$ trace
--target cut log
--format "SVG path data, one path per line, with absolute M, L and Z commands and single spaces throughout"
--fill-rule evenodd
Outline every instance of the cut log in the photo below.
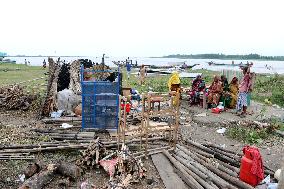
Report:
M 205 188 L 208 189 L 214 189 L 214 187 L 213 187 L 204 180 L 203 179 L 203 178 L 199 176 L 196 170 L 197 169 L 192 168 L 192 166 L 189 166 L 185 160 L 175 155 L 173 155 L 175 159 L 181 163 L 187 168 L 186 170 L 189 174 L 190 175 L 200 184 Z
M 55 175 L 55 170 L 58 169 L 54 166 L 56 165 L 49 165 L 47 169 L 42 171 L 41 172 L 34 175 L 25 181 L 19 189 L 40 189 L 44 187 L 46 185 L 53 179 Z
M 75 180 L 80 177 L 82 173 L 82 169 L 76 165 L 72 163 L 61 162 L 56 166 L 58 167 L 56 171 L 58 173 L 64 176 L 70 177 L 71 179 Z
M 201 172 L 209 177 L 209 179 L 207 179 L 211 182 L 212 180 L 218 187 L 223 188 L 237 189 L 237 188 L 233 186 L 223 179 L 213 173 L 209 170 L 203 165 L 197 162 L 190 156 L 189 156 L 182 151 L 178 151 L 178 154 L 176 155 L 181 156 L 182 154 L 182 157 L 186 158 L 190 163 L 191 164 L 195 167 Z
M 193 146 L 188 145 L 187 147 L 192 150 L 201 155 L 207 158 L 214 158 L 214 155 L 207 153 L 201 150 L 200 149 Z
M 217 153 L 226 157 L 227 158 L 234 160 L 234 161 L 239 162 L 241 161 L 241 157 L 237 155 L 228 153 L 229 152 L 226 152 L 217 148 L 210 148 L 216 152 L 214 153 Z
M 243 155 L 237 152 L 226 149 L 211 143 L 206 143 L 208 144 L 203 144 L 207 147 L 209 147 L 216 148 L 225 152 L 230 153 L 236 155 L 238 155 L 240 157 Z
M 198 143 L 188 139 L 189 140 L 186 140 L 187 143 L 204 151 L 210 154 L 214 154 L 214 151 L 209 148 L 206 147 Z
M 163 149 L 163 154 L 168 158 L 178 171 L 180 176 L 182 176 L 182 180 L 190 187 L 196 189 L 201 189 L 203 188 L 200 184 L 195 181 L 195 179 L 184 170 L 183 165 L 176 160 L 170 155 L 168 151 L 164 150 Z
M 240 171 L 240 169 L 238 168 L 223 162 L 224 161 L 221 161 L 217 159 L 215 160 L 221 165 L 222 165 L 228 169 L 232 170 L 233 171 L 238 174 Z
M 220 160 L 226 162 L 224 163 L 228 163 L 234 166 L 238 167 L 240 166 L 240 162 L 238 162 L 235 160 L 229 157 L 225 156 L 224 155 L 217 152 L 200 144 L 190 140 L 187 140 L 187 141 L 189 144 L 194 146 L 204 151 L 213 155 L 214 155 L 214 157 Z
M 194 160 L 203 165 L 211 171 L 213 172 L 225 180 L 239 187 L 239 188 L 246 189 L 253 189 L 253 187 L 243 182 L 238 179 L 227 174 L 219 170 L 213 166 L 202 160 L 190 152 L 185 148 L 181 146 L 179 146 L 179 149 L 183 150 L 183 151 L 194 159 Z
M 33 176 L 35 174 L 41 171 L 45 166 L 42 162 L 34 162 L 36 163 L 32 163 L 27 166 L 24 170 L 24 172 L 25 178 L 29 178 Z

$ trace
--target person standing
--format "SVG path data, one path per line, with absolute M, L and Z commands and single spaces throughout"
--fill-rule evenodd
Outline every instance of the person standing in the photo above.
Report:
M 142 86 L 145 82 L 145 78 L 147 73 L 146 68 L 144 65 L 143 63 L 140 69 L 140 83 Z
M 127 75 L 129 81 L 131 69 L 131 65 L 129 61 L 127 61 L 126 63 Z
M 237 114 L 241 113 L 240 114 L 241 117 L 245 117 L 245 116 L 247 113 L 247 108 L 248 104 L 247 99 L 249 91 L 251 85 L 250 68 L 248 67 L 244 67 L 243 69 L 242 67 L 244 77 L 241 80 L 239 86 L 239 91 L 237 103 L 236 108 Z
M 46 67 L 46 62 L 44 58 L 43 65 L 44 70 Z

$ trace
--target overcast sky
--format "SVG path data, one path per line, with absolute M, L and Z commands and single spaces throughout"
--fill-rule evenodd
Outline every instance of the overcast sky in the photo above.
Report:
M 110 56 L 159 56 L 178 53 L 183 54 L 213 53 L 240 54 L 257 53 L 263 55 L 284 55 L 284 5 L 283 0 L 180 0 L 61 0 L 1 0 L 0 5 L 0 37 L 0 50 L 12 55 L 22 54 L 31 55 L 83 55 L 100 56 L 103 52 Z

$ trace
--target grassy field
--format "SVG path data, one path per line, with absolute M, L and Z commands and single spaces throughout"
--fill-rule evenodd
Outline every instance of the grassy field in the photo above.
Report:
M 45 76 L 44 73 L 48 70 L 44 70 L 42 67 L 38 66 L 26 66 L 22 64 L 13 64 L 4 63 L 0 64 L 0 85 L 4 85 L 18 83 L 23 81 L 27 81 L 31 79 L 43 77 Z
M 0 66 L 0 87 L 2 86 L 6 86 L 12 84 L 17 84 L 21 82 L 25 82 L 21 84 L 20 85 L 24 88 L 26 92 L 34 94 L 40 94 L 41 96 L 45 94 L 47 80 L 46 82 L 47 75 L 44 74 L 47 72 L 47 69 L 43 69 L 42 67 L 38 66 L 28 66 L 20 64 L 13 64 L 1 63 Z M 32 80 L 37 78 L 41 78 L 37 80 Z
M 255 84 L 254 90 L 252 94 L 252 99 L 260 102 L 264 103 L 265 99 L 269 100 L 273 104 L 284 106 L 284 75 L 270 75 L 258 74 Z M 39 66 L 28 66 L 17 64 L 0 64 L 0 86 L 17 83 L 30 80 L 35 78 L 46 77 L 44 73 L 48 71 Z M 139 83 L 139 79 L 136 75 L 132 75 L 128 81 L 125 69 L 123 69 L 123 87 L 130 87 L 136 89 L 141 93 L 150 91 L 161 92 L 167 92 L 168 90 L 167 83 L 170 75 L 154 76 L 150 76 L 146 78 L 145 85 L 141 86 Z M 205 70 L 188 70 L 189 72 L 202 73 L 204 80 L 207 82 L 205 83 L 210 85 L 213 79 L 214 75 L 219 75 L 222 73 L 220 72 Z M 26 82 L 25 85 L 29 85 L 28 89 L 34 88 L 46 82 L 43 78 L 42 80 L 32 81 Z M 183 87 L 190 87 L 191 85 L 192 79 L 186 78 L 182 78 L 181 81 Z

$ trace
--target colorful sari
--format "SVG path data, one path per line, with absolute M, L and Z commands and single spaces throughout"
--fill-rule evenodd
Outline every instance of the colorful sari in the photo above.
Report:
M 239 88 L 238 87 L 238 83 L 233 84 L 232 82 L 230 85 L 230 91 L 231 99 L 230 108 L 235 108 L 237 103 L 238 95 Z
M 222 83 L 218 77 L 216 75 L 214 79 L 214 80 L 211 86 L 209 87 L 208 100 L 207 99 L 208 104 L 210 104 L 216 107 L 219 103 L 220 98 L 223 91 Z
M 199 103 L 200 99 L 200 92 L 202 92 L 205 88 L 205 81 L 203 80 L 202 79 L 200 75 L 199 75 L 193 80 L 192 85 L 192 89 L 189 93 L 190 97 L 190 104 L 195 104 Z

